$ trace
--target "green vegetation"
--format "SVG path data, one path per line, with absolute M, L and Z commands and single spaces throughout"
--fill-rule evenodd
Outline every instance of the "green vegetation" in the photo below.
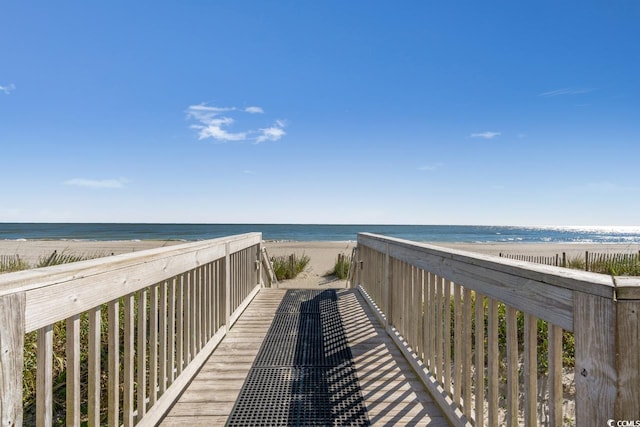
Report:
M 57 322 L 53 327 L 53 425 L 64 425 L 66 389 L 66 327 L 65 322 Z M 37 331 L 25 334 L 23 380 L 23 395 L 24 421 L 25 425 L 35 425 L 35 413 L 37 357 Z M 102 257 L 100 254 L 82 255 L 55 251 L 48 256 L 41 257 L 35 265 L 31 265 L 17 256 L 0 256 L 0 273 L 5 273 L 82 261 Z M 86 366 L 88 354 L 86 346 L 88 333 L 88 317 L 84 314 L 81 319 L 81 365 Z M 105 304 L 101 313 L 103 325 L 107 325 L 106 310 Z M 106 387 L 106 373 L 102 372 L 102 386 Z M 106 352 L 102 352 L 102 365 L 106 366 Z M 107 348 L 106 334 L 103 334 L 103 348 Z M 82 380 L 82 387 L 86 389 L 87 381 Z M 101 406 L 106 412 L 106 401 Z M 87 405 L 85 400 L 82 405 Z M 87 374 L 86 369 L 83 375 Z M 86 397 L 86 391 L 83 392 Z
M 271 257 L 271 260 L 276 278 L 279 280 L 291 279 L 297 277 L 306 267 L 311 259 L 305 254 L 298 258 L 295 254 L 292 254 L 288 256 Z
M 12 256 L 2 255 L 0 258 L 0 273 L 5 273 L 12 272 L 29 269 L 30 267 L 28 263 L 23 260 L 17 255 Z
M 498 347 L 500 364 L 499 367 L 501 377 L 506 378 L 507 366 L 506 367 L 507 347 L 507 312 L 505 304 L 497 303 L 498 321 Z M 538 375 L 543 376 L 548 374 L 548 323 L 538 318 L 537 325 L 537 359 Z M 574 333 L 567 331 L 563 331 L 562 348 L 563 366 L 567 368 L 573 368 L 575 364 L 575 348 Z M 524 355 L 524 313 L 519 311 L 516 315 L 518 343 L 518 354 Z M 474 313 L 471 317 L 472 325 L 472 342 L 475 346 L 475 337 L 478 326 L 476 322 L 475 313 L 476 302 L 475 293 L 471 293 L 471 312 Z M 483 302 L 485 317 L 484 315 L 483 333 L 485 350 L 488 345 L 488 301 L 486 298 Z M 455 309 L 455 302 L 453 298 L 450 301 L 452 317 L 451 318 L 451 354 L 454 355 L 455 351 L 454 347 Z M 488 363 L 486 358 L 484 363 Z
M 348 278 L 351 262 L 351 257 L 343 254 L 339 254 L 336 260 L 333 270 L 328 273 L 328 275 L 332 275 L 342 280 L 346 280 Z
M 35 265 L 31 265 L 27 262 L 21 259 L 19 255 L 0 255 L 0 273 L 6 273 L 50 266 L 82 261 L 104 257 L 105 255 L 97 253 L 95 254 L 83 254 L 81 255 L 70 253 L 63 251 L 59 253 L 55 251 L 48 256 L 42 256 Z

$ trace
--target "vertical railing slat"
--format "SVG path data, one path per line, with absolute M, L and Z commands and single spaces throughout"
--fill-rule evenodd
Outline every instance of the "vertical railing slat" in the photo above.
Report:
M 119 301 L 115 300 L 108 303 L 108 387 L 107 391 L 108 397 L 108 425 L 113 426 L 120 425 L 119 415 L 120 409 L 119 377 L 120 367 L 120 328 Z
M 462 317 L 461 294 L 461 289 L 460 285 L 456 283 L 454 286 L 454 366 L 453 394 L 453 400 L 457 405 L 461 405 L 461 391 L 462 359 Z
M 88 423 L 91 427 L 100 425 L 100 407 L 101 385 L 101 366 L 100 362 L 101 354 L 101 311 L 100 306 L 90 310 L 88 314 L 89 329 L 88 342 Z
M 435 324 L 436 328 L 434 360 L 434 374 L 438 382 L 442 383 L 443 382 L 445 366 L 444 367 L 443 354 L 443 336 L 444 330 L 443 312 L 442 279 L 438 276 L 434 284 L 435 296 L 434 300 L 435 304 Z
M 499 376 L 499 359 L 498 336 L 498 303 L 492 298 L 488 298 L 488 379 L 488 426 L 496 426 L 499 424 L 498 417 L 499 386 L 498 380 Z
M 473 310 L 472 305 L 471 290 L 465 286 L 463 296 L 464 305 L 463 312 L 463 352 L 462 356 L 463 376 L 463 401 L 464 403 L 463 412 L 466 417 L 471 419 L 472 415 L 471 394 L 472 394 L 472 358 L 473 354 L 472 345 L 472 315 Z
M 484 404 L 485 388 L 484 384 L 485 360 L 484 329 L 485 314 L 484 305 L 484 296 L 476 291 L 475 296 L 475 312 L 476 316 L 475 343 L 475 354 L 476 358 L 475 365 L 476 376 L 475 383 L 475 427 L 484 427 Z
M 524 410 L 524 416 L 525 426 L 532 427 L 537 425 L 537 339 L 537 318 L 529 314 L 525 313 L 524 318 Z
M 190 355 L 188 361 L 191 362 L 194 358 L 198 351 L 198 344 L 199 336 L 197 330 L 197 323 L 196 323 L 198 311 L 197 290 L 196 275 L 196 271 L 192 270 L 187 275 L 189 283 L 190 301 L 190 313 L 188 326 L 189 330 L 190 346 Z
M 167 300 L 169 286 L 168 281 L 163 281 L 160 286 L 159 297 L 160 298 L 159 305 L 159 358 L 158 362 L 159 376 L 159 395 L 161 396 L 166 391 L 168 379 L 168 325 L 171 325 L 169 317 L 168 303 Z
M 52 376 L 53 368 L 53 325 L 48 325 L 38 330 L 37 335 L 37 374 L 36 397 L 36 425 L 39 427 L 48 427 L 52 426 L 52 403 L 53 399 L 52 394 L 53 380 Z
M 516 427 L 518 424 L 518 351 L 517 328 L 517 313 L 514 308 L 507 306 L 506 311 L 506 323 L 507 335 L 506 339 L 507 353 L 507 389 L 506 393 L 507 407 L 507 426 Z
M 80 424 L 80 323 L 80 315 L 76 315 L 66 320 L 66 426 L 79 426 Z
M 190 331 L 192 305 L 191 304 L 191 295 L 190 278 L 188 273 L 181 274 L 184 301 L 183 302 L 182 336 L 184 341 L 183 346 L 183 365 L 180 372 L 187 366 L 190 361 L 191 342 L 192 342 Z
M 548 327 L 548 350 L 549 388 L 549 423 L 550 427 L 562 427 L 563 414 L 562 411 L 562 398 L 563 400 L 562 390 L 562 328 L 550 324 Z
M 135 350 L 134 346 L 135 340 L 134 334 L 135 324 L 135 315 L 134 310 L 135 300 L 134 293 L 124 296 L 124 378 L 123 409 L 123 422 L 125 427 L 134 426 L 134 413 L 135 409 L 134 400 L 134 364 Z
M 443 342 L 444 350 L 444 391 L 451 397 L 451 346 L 452 342 L 451 337 L 451 318 L 452 314 L 451 307 L 451 280 L 444 280 L 444 287 L 443 297 L 444 301 L 444 344 Z
M 158 394 L 158 355 L 159 329 L 158 324 L 159 310 L 158 303 L 159 285 L 154 285 L 149 288 L 149 301 L 150 305 L 149 310 L 149 407 L 153 406 L 156 402 Z
M 180 342 L 176 335 L 177 326 L 176 325 L 176 304 L 178 303 L 179 299 L 176 293 L 176 286 L 177 278 L 175 276 L 169 280 L 169 285 L 167 294 L 168 306 L 168 321 L 167 336 L 168 348 L 167 352 L 168 354 L 166 368 L 168 376 L 167 379 L 167 387 L 174 382 L 176 370 L 176 343 Z
M 144 289 L 137 292 L 137 300 L 138 304 L 137 317 L 137 349 L 136 353 L 137 359 L 137 402 L 136 406 L 137 410 L 137 415 L 136 420 L 139 422 L 146 413 L 147 387 L 146 367 L 147 347 L 147 291 Z

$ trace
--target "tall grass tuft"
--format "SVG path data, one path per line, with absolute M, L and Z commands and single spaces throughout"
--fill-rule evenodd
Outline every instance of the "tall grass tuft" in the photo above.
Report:
M 29 269 L 30 267 L 28 263 L 20 258 L 19 255 L 0 255 L 0 273 L 5 273 L 19 271 Z
M 278 280 L 283 280 L 295 278 L 306 268 L 310 260 L 308 256 L 304 254 L 300 257 L 298 257 L 294 254 L 287 256 L 282 256 L 272 257 L 271 260 L 274 272 Z
M 95 254 L 83 254 L 81 255 L 70 253 L 63 251 L 59 253 L 55 251 L 48 256 L 41 257 L 35 267 L 36 268 L 46 267 L 51 266 L 65 264 L 93 259 L 101 257 L 105 255 Z
M 335 276 L 341 280 L 345 280 L 348 278 L 351 262 L 352 261 L 350 256 L 345 255 L 341 253 L 337 258 L 333 270 L 328 274 Z

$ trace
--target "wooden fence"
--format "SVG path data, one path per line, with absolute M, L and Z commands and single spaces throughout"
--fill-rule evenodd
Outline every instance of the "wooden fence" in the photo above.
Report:
M 76 426 L 85 422 L 89 425 L 155 425 L 215 348 L 261 286 L 260 232 L 236 236 L 8 274 L 0 275 L 0 426 L 10 426 L 35 423 L 39 426 L 49 426 L 60 421 Z M 25 334 L 37 333 L 37 380 L 35 420 L 25 420 L 23 413 L 23 378 Z M 66 400 L 61 411 L 55 412 L 66 420 L 54 420 L 53 363 L 64 365 Z M 66 340 L 64 355 L 53 355 L 53 340 Z M 59 324 L 63 333 L 53 333 Z
M 575 341 L 575 426 L 605 426 L 608 420 L 640 420 L 640 279 L 622 278 L 529 263 L 447 249 L 409 241 L 364 233 L 358 236 L 356 271 L 353 281 L 375 309 L 388 332 L 409 360 L 454 425 L 493 426 L 539 425 L 562 426 L 564 420 L 562 378 L 563 372 L 562 331 L 572 331 Z M 546 396 L 539 391 L 538 372 L 547 365 L 548 392 Z M 542 336 L 542 329 L 548 330 L 548 336 Z
M 551 256 L 528 255 L 500 253 L 499 256 L 505 258 L 561 267 L 568 267 L 572 264 L 586 271 L 599 272 L 608 266 L 617 265 L 627 265 L 640 264 L 640 252 L 636 253 L 596 253 L 585 251 L 584 258 L 580 257 L 576 257 L 572 259 L 568 259 L 565 252 Z

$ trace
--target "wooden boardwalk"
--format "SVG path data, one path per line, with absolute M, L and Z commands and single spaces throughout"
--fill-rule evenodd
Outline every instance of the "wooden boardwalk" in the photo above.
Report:
M 370 421 L 373 426 L 396 425 L 419 426 L 448 426 L 449 424 L 397 348 L 379 324 L 358 292 L 350 289 L 338 290 L 340 314 L 357 370 L 358 377 Z M 224 425 L 256 356 L 286 289 L 263 289 L 258 294 L 191 383 L 176 402 L 161 424 L 165 426 Z

